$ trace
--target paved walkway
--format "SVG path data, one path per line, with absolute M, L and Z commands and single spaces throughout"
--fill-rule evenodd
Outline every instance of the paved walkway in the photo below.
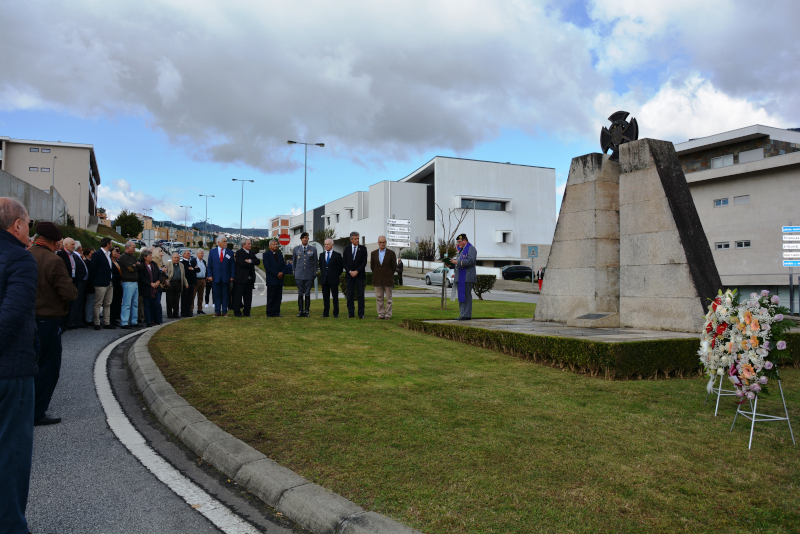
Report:
M 607 342 L 616 342 L 684 338 L 700 338 L 700 333 L 671 332 L 628 328 L 592 328 L 570 327 L 560 323 L 537 321 L 530 319 L 481 319 L 467 322 L 447 320 L 426 321 L 431 323 L 450 324 L 475 328 L 506 331 L 526 334 L 565 337 L 572 337 Z

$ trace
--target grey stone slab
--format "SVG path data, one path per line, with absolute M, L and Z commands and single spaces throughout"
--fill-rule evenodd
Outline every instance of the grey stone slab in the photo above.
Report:
M 620 267 L 620 297 L 647 297 L 651 298 L 674 297 L 692 297 L 699 298 L 688 268 L 686 263 L 679 264 L 624 266 Z
M 384 534 L 423 534 L 419 531 L 411 528 L 374 512 L 367 512 L 355 516 L 346 520 L 339 530 L 339 534 L 373 534 L 377 533 Z
M 619 239 L 620 231 L 620 221 L 619 212 L 613 211 L 597 210 L 595 213 L 595 224 L 594 237 L 602 239 Z
M 152 404 L 157 396 L 165 396 L 176 395 L 173 387 L 162 377 L 160 381 L 150 383 L 149 387 L 148 387 L 142 391 L 142 395 L 148 405 Z
M 619 206 L 653 200 L 666 197 L 664 191 L 657 169 L 654 166 L 649 168 L 637 171 L 632 174 L 620 174 L 619 201 Z
M 199 411 L 189 405 L 183 406 L 173 407 L 162 415 L 159 419 L 173 434 L 177 436 L 189 425 L 207 420 Z
M 704 311 L 699 297 L 663 297 L 659 298 L 627 296 L 620 296 L 620 308 L 621 326 L 682 332 L 700 332 L 704 323 Z
M 590 311 L 594 311 L 595 299 L 592 295 L 541 295 L 534 313 L 536 321 L 546 321 L 565 322 L 572 318 Z
M 618 212 L 619 208 L 619 184 L 616 182 L 595 181 L 595 204 L 594 209 L 605 211 L 611 211 Z
M 559 218 L 554 238 L 554 241 L 562 241 L 586 239 L 596 237 L 595 232 L 595 213 L 593 209 L 569 214 L 569 216 L 563 219 Z
M 234 480 L 272 507 L 276 506 L 282 494 L 288 490 L 306 484 L 310 484 L 308 480 L 268 458 L 264 458 L 243 465 L 236 475 Z
M 181 431 L 178 437 L 193 451 L 200 456 L 204 454 L 209 445 L 215 441 L 224 440 L 233 437 L 228 433 L 223 431 L 210 421 L 203 421 L 188 425 Z
M 595 198 L 596 182 L 589 181 L 578 184 L 572 185 L 568 183 L 565 189 L 565 193 L 560 212 L 560 216 L 573 213 L 591 210 L 595 209 L 596 202 Z
M 166 412 L 173 408 L 189 406 L 188 402 L 184 398 L 177 394 L 173 395 L 161 396 L 157 396 L 149 406 L 154 415 L 160 420 L 161 420 Z
M 242 466 L 250 462 L 265 459 L 265 455 L 237 438 L 231 436 L 230 438 L 216 441 L 209 444 L 202 456 L 202 459 L 224 473 L 230 478 L 234 478 Z
M 643 234 L 639 233 L 624 235 L 620 237 L 620 265 L 642 265 L 686 263 L 686 259 L 677 229 L 676 230 Z
M 134 382 L 140 392 L 143 392 L 154 384 L 166 383 L 165 379 L 161 376 L 153 375 L 155 374 L 145 373 L 140 367 L 133 375 Z
M 619 215 L 619 228 L 620 236 L 627 235 L 671 231 L 677 230 L 670 208 L 668 200 L 663 196 L 662 198 L 643 202 L 621 205 Z
M 345 520 L 356 514 L 363 513 L 363 509 L 354 503 L 315 484 L 307 484 L 286 491 L 276 505 L 275 509 L 309 530 L 317 534 L 334 534 L 338 526 Z
M 543 286 L 539 302 L 541 302 L 541 298 L 547 295 L 566 296 L 589 296 L 594 294 L 595 288 L 595 269 L 592 267 L 566 268 L 548 270 L 545 284 Z
M 600 153 L 591 153 L 572 158 L 570 166 L 567 185 L 578 185 L 587 182 L 594 182 L 602 171 L 604 160 L 608 161 L 607 157 Z
M 551 272 L 556 269 L 599 267 L 619 267 L 619 239 L 593 239 L 561 241 L 554 242 L 551 248 L 551 253 L 548 259 L 547 269 Z

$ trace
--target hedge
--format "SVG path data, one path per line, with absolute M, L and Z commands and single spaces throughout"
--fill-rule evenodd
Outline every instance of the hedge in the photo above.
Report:
M 697 353 L 700 339 L 684 338 L 609 343 L 576 338 L 534 335 L 503 331 L 497 331 L 451 324 L 445 324 L 406 319 L 400 324 L 410 330 L 501 352 L 595 376 L 611 379 L 649 378 L 657 379 L 660 372 L 665 378 L 691 376 L 701 371 Z M 800 361 L 800 332 L 791 332 L 785 336 L 790 352 L 781 365 L 798 365 Z

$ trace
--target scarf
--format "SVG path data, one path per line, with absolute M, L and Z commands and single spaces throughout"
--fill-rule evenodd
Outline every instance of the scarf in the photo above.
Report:
M 466 301 L 466 281 L 461 279 L 462 274 L 465 278 L 465 273 L 463 273 L 461 268 L 457 267 L 459 272 L 458 291 L 458 301 L 461 303 Z M 468 243 L 467 244 L 462 251 L 461 249 L 459 256 L 461 260 L 468 259 L 468 253 L 472 244 Z

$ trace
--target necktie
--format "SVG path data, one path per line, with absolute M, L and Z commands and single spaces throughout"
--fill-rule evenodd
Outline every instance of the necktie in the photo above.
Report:
M 326 264 L 329 264 L 330 260 L 330 252 L 328 252 L 327 255 L 326 260 Z
M 353 246 L 355 247 L 352 247 L 353 251 L 353 259 L 355 260 L 356 255 L 357 251 L 357 247 Z
M 223 249 L 220 248 L 220 263 L 224 262 L 223 261 Z
M 76 264 L 74 258 L 72 254 L 69 254 L 70 261 L 72 272 L 72 276 L 74 279 L 76 272 Z

